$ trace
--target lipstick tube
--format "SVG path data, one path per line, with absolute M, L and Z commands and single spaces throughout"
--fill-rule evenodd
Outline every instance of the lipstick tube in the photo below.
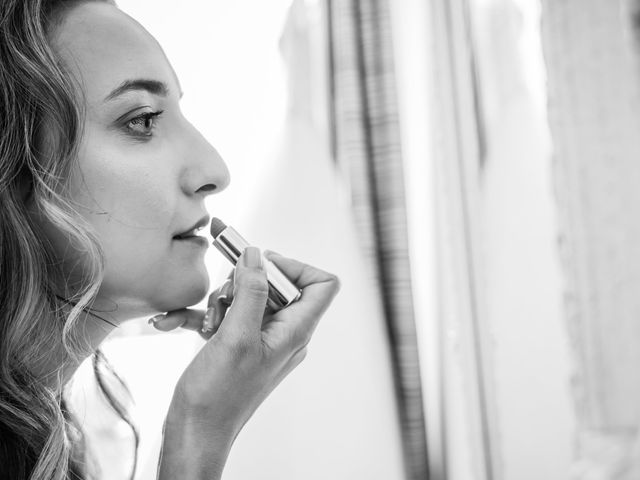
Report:
M 267 307 L 274 312 L 278 311 L 296 301 L 300 298 L 301 294 L 300 290 L 277 268 L 277 266 L 263 256 L 263 266 L 266 271 L 269 288 L 267 303 Z M 214 238 L 213 245 L 234 265 L 236 265 L 242 252 L 250 245 L 237 231 L 230 226 L 226 225 L 218 219 L 214 218 L 211 225 L 211 233 Z

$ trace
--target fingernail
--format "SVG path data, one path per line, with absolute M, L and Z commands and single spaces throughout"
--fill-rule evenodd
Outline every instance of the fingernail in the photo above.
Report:
M 244 266 L 251 268 L 262 268 L 262 256 L 259 248 L 255 247 L 247 247 L 244 252 Z
M 206 333 L 213 330 L 213 316 L 215 311 L 215 307 L 209 307 L 206 312 L 203 322 L 201 332 Z
M 155 327 L 156 322 L 163 320 L 166 316 L 166 314 L 159 314 L 149 319 L 148 322 L 149 325 L 154 325 Z

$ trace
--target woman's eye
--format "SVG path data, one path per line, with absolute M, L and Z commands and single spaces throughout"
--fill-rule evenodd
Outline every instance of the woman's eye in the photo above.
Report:
M 149 112 L 138 116 L 130 120 L 127 124 L 127 129 L 131 131 L 134 135 L 143 136 L 151 136 L 153 130 L 155 126 L 155 121 L 164 111 L 158 111 L 156 112 Z

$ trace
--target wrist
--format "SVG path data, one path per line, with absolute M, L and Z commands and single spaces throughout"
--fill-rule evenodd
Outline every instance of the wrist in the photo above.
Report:
M 219 480 L 221 476 L 235 436 L 184 415 L 177 415 L 170 410 L 164 425 L 162 449 L 160 455 L 158 469 L 158 480 L 166 480 L 178 478 L 185 480 Z
M 187 400 L 177 392 L 174 392 L 168 411 L 166 422 L 176 427 L 183 426 L 188 429 L 194 434 L 207 436 L 207 438 L 216 437 L 222 442 L 228 441 L 233 442 L 244 424 L 239 422 L 236 415 L 231 414 L 221 404 L 214 408 L 209 405 L 202 407 Z

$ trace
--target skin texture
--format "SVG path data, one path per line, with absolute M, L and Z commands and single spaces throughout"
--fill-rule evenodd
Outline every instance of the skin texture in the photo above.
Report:
M 206 295 L 210 284 L 203 260 L 206 247 L 173 239 L 174 235 L 184 232 L 206 216 L 204 200 L 207 195 L 222 191 L 229 183 L 229 172 L 221 157 L 181 113 L 179 103 L 182 92 L 176 75 L 157 41 L 133 19 L 112 5 L 88 2 L 70 10 L 53 37 L 53 47 L 77 80 L 85 100 L 86 116 L 77 169 L 70 179 L 71 194 L 76 207 L 94 229 L 104 249 L 106 272 L 97 305 L 111 313 L 111 321 L 121 322 L 128 319 L 179 309 L 198 302 Z M 66 239 L 56 235 L 56 230 L 45 223 L 41 226 L 70 270 L 82 255 L 70 248 Z M 140 79 L 163 82 L 167 92 L 152 92 L 138 88 L 106 101 L 110 93 L 125 81 Z M 143 118 L 139 116 L 162 110 L 157 118 Z

